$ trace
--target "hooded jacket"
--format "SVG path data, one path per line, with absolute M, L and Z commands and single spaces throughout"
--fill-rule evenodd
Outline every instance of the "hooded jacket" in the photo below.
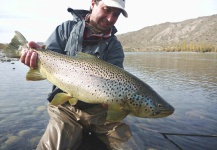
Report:
M 90 12 L 86 10 L 74 10 L 70 8 L 68 8 L 68 12 L 72 13 L 73 18 L 72 20 L 64 22 L 61 25 L 57 26 L 55 30 L 48 39 L 45 43 L 47 49 L 60 53 L 72 56 L 76 55 L 77 52 L 83 52 L 91 54 L 101 59 L 117 66 L 123 68 L 124 53 L 123 50 L 121 43 L 120 43 L 115 35 L 117 31 L 117 30 L 113 25 L 111 32 L 111 36 L 107 38 L 101 38 L 97 44 L 82 44 L 83 42 L 83 38 L 85 26 L 85 22 L 84 17 Z M 48 101 L 51 101 L 56 94 L 62 91 L 54 85 L 52 92 L 53 93 L 50 93 L 48 97 Z M 81 109 L 83 108 L 84 109 L 90 106 L 95 105 L 93 104 L 87 104 L 83 102 L 79 101 L 76 105 L 77 106 Z

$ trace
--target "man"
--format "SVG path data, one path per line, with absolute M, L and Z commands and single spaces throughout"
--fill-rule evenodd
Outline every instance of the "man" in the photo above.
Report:
M 124 10 L 125 4 L 125 0 L 92 0 L 90 10 L 91 11 L 67 9 L 73 14 L 73 21 L 67 21 L 57 27 L 46 42 L 46 49 L 52 50 L 56 52 L 72 56 L 77 54 L 76 52 L 80 51 L 94 55 L 97 57 L 122 68 L 123 68 L 123 62 L 124 56 L 123 49 L 120 43 L 114 34 L 118 31 L 114 26 L 121 12 L 126 18 L 128 13 Z M 102 141 L 106 144 L 108 149 L 121 149 L 121 143 L 126 142 L 131 136 L 131 132 L 128 126 L 123 122 L 106 122 L 106 115 L 107 107 L 99 104 L 89 104 L 79 101 L 76 105 L 72 106 L 67 102 L 62 105 L 58 106 L 49 105 L 48 112 L 50 116 L 50 120 L 46 130 L 39 143 L 37 149 L 81 149 L 82 145 L 80 145 L 82 141 L 85 137 L 82 137 L 83 130 L 87 133 L 94 133 Z M 36 67 L 37 53 L 33 51 L 23 52 L 21 57 L 21 61 L 28 66 L 35 68 Z M 48 100 L 51 101 L 56 94 L 62 90 L 54 86 L 51 94 L 49 94 Z M 30 42 L 29 46 L 33 48 L 40 48 L 35 42 Z

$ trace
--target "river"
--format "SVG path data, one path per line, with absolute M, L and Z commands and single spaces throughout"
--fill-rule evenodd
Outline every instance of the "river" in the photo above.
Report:
M 135 53 L 125 53 L 125 61 L 124 63 L 125 69 L 138 77 L 148 84 L 175 108 L 175 112 L 170 116 L 163 118 L 154 119 L 140 118 L 129 116 L 124 119 L 130 126 L 136 143 L 140 149 L 151 149 L 162 150 L 166 149 L 179 150 L 205 149 L 214 150 L 217 146 L 217 69 L 217 53 L 178 53 L 174 52 L 170 53 L 166 52 L 137 52 Z M 29 68 L 17 61 L 9 62 L 0 63 L 0 149 L 34 149 L 45 129 L 49 118 L 46 109 L 47 103 L 46 98 L 51 89 L 51 84 L 46 81 L 25 81 L 25 75 Z

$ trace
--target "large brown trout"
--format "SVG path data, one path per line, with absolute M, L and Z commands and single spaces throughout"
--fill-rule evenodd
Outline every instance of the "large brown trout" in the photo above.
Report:
M 50 104 L 56 105 L 60 105 L 68 101 L 73 105 L 79 100 L 87 103 L 108 105 L 107 118 L 108 121 L 119 121 L 125 118 L 128 114 L 131 115 L 144 118 L 156 118 L 169 116 L 174 112 L 174 108 L 168 103 L 156 92 L 148 85 L 138 78 L 130 73 L 118 67 L 108 63 L 91 55 L 79 52 L 74 56 L 69 56 L 57 53 L 49 50 L 41 49 L 35 49 L 38 55 L 38 59 L 37 61 L 38 67 L 35 69 L 30 68 L 25 79 L 34 81 L 47 79 L 50 82 L 59 88 L 64 91 L 64 93 L 60 93 L 55 96 Z M 11 42 L 3 51 L 8 57 L 20 57 L 21 51 L 25 48 L 26 50 L 27 41 L 22 34 L 16 31 L 14 37 Z

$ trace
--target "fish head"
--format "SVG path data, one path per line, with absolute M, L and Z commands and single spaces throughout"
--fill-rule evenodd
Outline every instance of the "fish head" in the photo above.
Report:
M 150 89 L 147 93 L 147 89 L 146 88 L 145 92 L 140 91 L 131 95 L 131 96 L 128 101 L 128 105 L 130 109 L 131 115 L 143 118 L 159 118 L 166 117 L 172 114 L 173 114 L 174 110 L 175 110 L 173 106 L 172 106 L 167 102 L 157 93 L 154 90 Z

